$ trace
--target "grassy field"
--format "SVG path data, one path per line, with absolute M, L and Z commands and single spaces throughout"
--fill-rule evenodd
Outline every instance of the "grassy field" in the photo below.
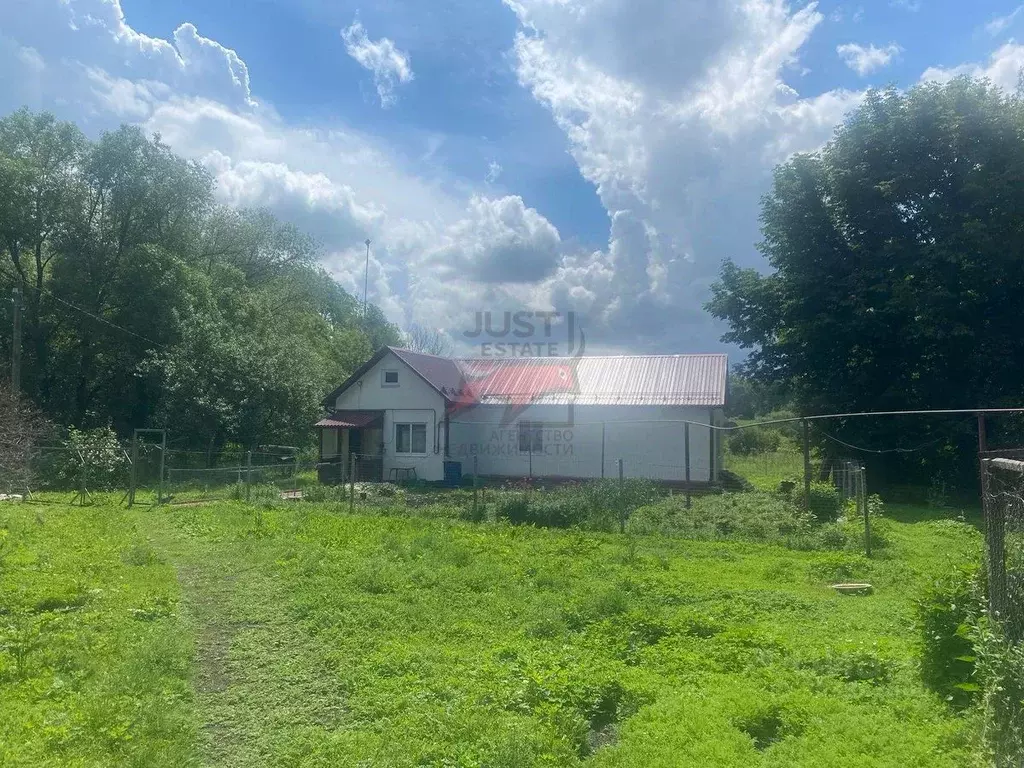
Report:
M 88 507 L 9 505 L 0 510 L 0 766 L 406 766 L 678 766 L 973 766 L 973 727 L 920 685 L 916 669 L 912 598 L 929 577 L 977 556 L 978 534 L 954 520 L 930 521 L 911 508 L 895 509 L 887 549 L 875 561 L 851 552 L 797 551 L 774 545 L 539 529 L 376 514 L 346 515 L 346 506 L 308 503 L 274 507 L 222 502 L 188 507 L 125 509 L 110 503 Z M 873 582 L 874 595 L 842 598 L 828 585 L 849 578 Z

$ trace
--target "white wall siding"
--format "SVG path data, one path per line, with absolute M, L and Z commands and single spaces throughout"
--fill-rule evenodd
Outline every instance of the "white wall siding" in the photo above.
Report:
M 581 478 L 618 477 L 617 460 L 622 458 L 624 476 L 671 481 L 685 481 L 684 420 L 709 425 L 713 410 L 704 407 L 670 406 L 579 406 L 574 409 L 572 425 L 567 424 L 567 408 L 562 406 L 534 405 L 525 410 L 509 426 L 500 425 L 506 409 L 499 406 L 479 406 L 453 416 L 450 429 L 452 458 L 463 462 L 463 473 L 472 473 L 475 465 L 481 475 L 517 477 L 534 476 Z M 718 457 L 712 474 L 711 432 L 707 427 L 690 425 L 690 477 L 692 482 L 708 482 L 717 476 Z M 518 422 L 524 420 L 542 422 L 544 445 L 540 453 L 519 453 Z
M 445 402 L 439 393 L 393 354 L 387 354 L 359 380 L 336 398 L 335 407 L 339 410 L 384 410 L 383 430 L 378 445 L 363 444 L 363 453 L 383 452 L 383 480 L 388 480 L 394 467 L 415 467 L 418 478 L 433 481 L 443 480 L 444 438 L 442 423 L 445 411 Z M 421 423 L 426 425 L 426 452 L 422 454 L 396 454 L 395 423 Z M 384 370 L 399 370 L 399 386 L 384 386 Z

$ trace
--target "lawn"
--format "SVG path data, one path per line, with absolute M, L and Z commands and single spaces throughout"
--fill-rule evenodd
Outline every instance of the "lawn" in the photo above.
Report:
M 968 524 L 903 515 L 889 524 L 890 545 L 873 561 L 853 552 L 799 551 L 776 545 L 543 529 L 445 519 L 370 512 L 347 515 L 347 505 L 303 503 L 269 506 L 227 501 L 195 506 L 123 509 L 110 501 L 87 507 L 29 504 L 0 507 L 0 765 L 436 766 L 956 766 L 973 765 L 973 728 L 917 680 L 912 598 L 929 577 L 978 555 L 978 535 Z M 850 579 L 871 581 L 876 592 L 864 597 L 839 596 L 828 585 Z

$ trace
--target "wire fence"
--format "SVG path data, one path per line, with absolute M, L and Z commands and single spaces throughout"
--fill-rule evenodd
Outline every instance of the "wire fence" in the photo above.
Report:
M 1024 641 L 1024 451 L 1007 451 L 983 454 L 981 459 L 983 500 L 985 513 L 986 569 L 991 614 L 1004 626 L 1007 637 L 1013 642 Z

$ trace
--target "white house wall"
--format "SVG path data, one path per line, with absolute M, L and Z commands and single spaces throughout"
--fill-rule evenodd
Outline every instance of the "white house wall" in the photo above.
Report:
M 383 479 L 389 480 L 392 468 L 415 467 L 418 478 L 433 481 L 443 480 L 444 437 L 442 424 L 446 405 L 441 395 L 394 355 L 389 353 L 336 399 L 335 408 L 339 410 L 367 410 L 384 411 L 382 446 L 363 445 L 363 453 L 375 453 L 381 449 L 383 454 Z M 395 423 L 422 423 L 427 425 L 426 454 L 395 454 Z M 395 370 L 399 372 L 399 386 L 384 386 L 384 370 Z
M 657 406 L 578 406 L 574 409 L 572 425 L 566 423 L 568 414 L 565 406 L 534 405 L 525 410 L 509 426 L 500 426 L 505 407 L 479 406 L 453 416 L 450 431 L 452 459 L 463 462 L 463 474 L 476 471 L 485 476 L 591 478 L 618 477 L 618 460 L 622 459 L 624 476 L 683 482 L 686 478 L 684 420 L 706 425 L 712 419 L 712 409 L 705 407 Z M 719 440 L 715 440 L 714 478 L 712 474 L 711 429 L 690 425 L 690 478 L 693 483 L 717 479 Z M 544 422 L 544 449 L 540 454 L 518 453 L 518 422 L 523 420 Z

